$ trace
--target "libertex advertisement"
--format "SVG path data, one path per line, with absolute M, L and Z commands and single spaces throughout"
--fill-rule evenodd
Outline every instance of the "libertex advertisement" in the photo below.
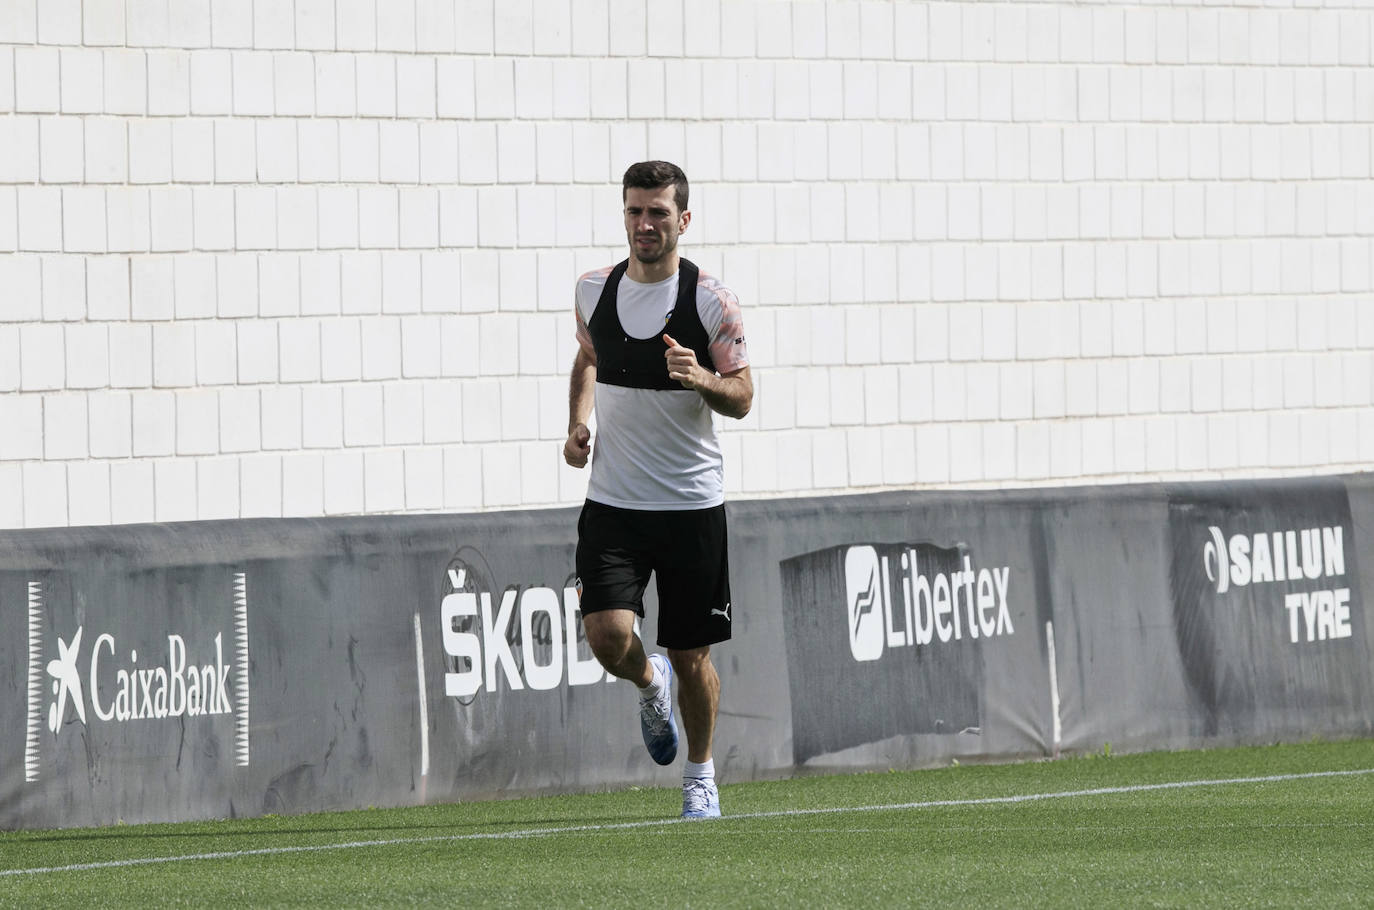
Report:
M 984 648 L 989 642 L 1018 634 L 1010 603 L 1018 594 L 1010 565 L 983 564 L 967 545 L 942 546 L 922 543 L 859 543 L 837 546 L 784 560 L 780 565 L 791 689 L 794 759 L 798 761 L 899 735 L 980 733 L 984 722 Z

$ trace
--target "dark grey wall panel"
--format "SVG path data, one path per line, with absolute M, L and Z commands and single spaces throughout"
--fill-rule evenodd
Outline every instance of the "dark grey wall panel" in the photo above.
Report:
M 1174 547 L 1171 574 L 1176 632 L 1194 715 L 1201 727 L 1193 733 L 1209 738 L 1221 735 L 1262 739 L 1295 736 L 1310 728 L 1343 728 L 1369 716 L 1371 684 L 1370 654 L 1363 631 L 1359 559 L 1345 485 L 1338 478 L 1293 485 L 1234 485 L 1177 495 L 1169 503 L 1170 536 Z
M 406 804 L 677 781 L 678 768 L 658 768 L 642 752 L 629 685 L 608 679 L 587 651 L 571 581 L 577 509 L 479 515 L 222 522 L 0 533 L 0 790 L 0 827 L 64 826 Z M 713 650 L 724 685 L 716 761 L 725 781 L 825 770 L 922 765 L 963 757 L 1015 757 L 1073 750 L 1167 748 L 1371 732 L 1374 727 L 1374 640 L 1363 601 L 1374 567 L 1360 549 L 1374 528 L 1374 482 L 1354 477 L 1001 492 L 908 492 L 730 504 L 734 640 Z M 643 635 L 656 636 L 652 593 Z

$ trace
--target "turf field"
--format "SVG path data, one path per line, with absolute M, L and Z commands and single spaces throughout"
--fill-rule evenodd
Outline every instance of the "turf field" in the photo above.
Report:
M 643 789 L 601 794 L 204 823 L 0 834 L 0 904 L 29 906 L 133 904 L 383 906 L 406 904 L 461 906 L 808 906 L 945 905 L 965 907 L 1124 906 L 1371 906 L 1374 902 L 1374 741 L 1067 759 L 1061 761 L 828 777 L 722 786 L 723 820 L 680 822 L 677 790 Z

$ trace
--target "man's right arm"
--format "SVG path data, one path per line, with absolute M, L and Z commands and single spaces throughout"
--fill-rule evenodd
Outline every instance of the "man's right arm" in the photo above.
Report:
M 580 346 L 570 373 L 568 437 L 563 450 L 565 461 L 575 468 L 585 467 L 591 452 L 590 431 L 587 426 L 594 404 L 594 390 L 597 372 L 595 355 L 585 347 Z

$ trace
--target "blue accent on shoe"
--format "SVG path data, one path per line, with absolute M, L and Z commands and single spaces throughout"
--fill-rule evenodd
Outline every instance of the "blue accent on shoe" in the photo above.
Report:
M 704 779 L 690 779 L 684 782 L 683 791 L 683 805 L 682 818 L 692 819 L 717 818 L 721 816 L 718 790 L 714 780 Z
M 648 659 L 661 673 L 663 680 L 662 688 L 658 697 L 640 702 L 640 721 L 643 740 L 652 759 L 660 765 L 668 765 L 674 762 L 677 754 L 679 738 L 672 705 L 672 690 L 673 671 L 669 661 L 663 655 L 653 654 Z

